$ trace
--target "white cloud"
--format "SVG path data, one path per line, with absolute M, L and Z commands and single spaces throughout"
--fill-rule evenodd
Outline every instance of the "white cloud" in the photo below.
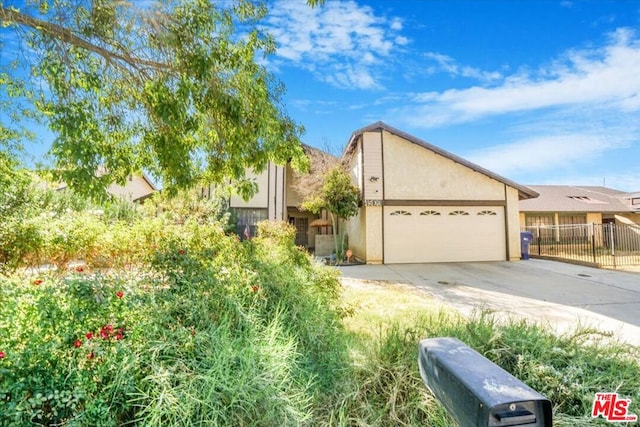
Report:
M 567 53 L 548 67 L 540 69 L 535 75 L 514 74 L 506 77 L 500 85 L 492 87 L 475 86 L 464 89 L 453 89 L 442 92 L 416 94 L 406 121 L 410 126 L 426 128 L 472 121 L 485 117 L 551 108 L 587 105 L 636 111 L 640 105 L 640 41 L 631 29 L 619 29 L 611 35 L 609 43 L 600 49 L 574 50 Z M 428 54 L 430 58 L 438 64 L 439 69 L 452 73 L 473 75 L 480 72 L 472 68 L 466 71 L 460 69 L 452 58 L 438 54 Z
M 608 150 L 622 147 L 622 143 L 606 136 L 588 132 L 582 133 L 562 134 L 540 135 L 529 138 L 524 138 L 508 144 L 494 146 L 468 153 L 465 157 L 475 163 L 505 176 L 510 176 L 525 172 L 538 172 L 551 171 L 571 165 L 583 164 L 599 156 Z
M 427 74 L 433 74 L 441 72 L 444 72 L 452 76 L 458 76 L 476 79 L 482 82 L 488 82 L 501 79 L 503 75 L 499 72 L 495 71 L 484 71 L 478 68 L 467 66 L 462 66 L 458 65 L 454 58 L 443 54 L 431 52 L 428 52 L 423 55 L 429 61 L 435 63 L 434 65 L 428 65 L 425 70 Z
M 316 77 L 338 87 L 365 89 L 377 88 L 381 86 L 376 70 L 376 64 L 389 57 L 396 48 L 407 44 L 409 40 L 398 33 L 403 29 L 401 19 L 376 16 L 372 8 L 359 5 L 353 1 L 328 1 L 322 6 L 312 8 L 302 1 L 276 0 L 272 5 L 266 27 L 278 43 L 277 58 L 313 72 Z

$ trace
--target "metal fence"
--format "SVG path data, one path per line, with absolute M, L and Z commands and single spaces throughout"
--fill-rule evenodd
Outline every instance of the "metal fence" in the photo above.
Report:
M 593 264 L 598 266 L 607 267 L 629 266 L 640 265 L 640 225 L 607 223 L 603 224 L 542 225 L 526 227 L 522 230 L 532 232 L 533 238 L 529 246 L 529 254 L 533 256 L 550 257 Z

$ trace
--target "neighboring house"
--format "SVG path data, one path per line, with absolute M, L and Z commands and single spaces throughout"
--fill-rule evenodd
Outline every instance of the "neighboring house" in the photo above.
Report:
M 124 185 L 121 185 L 113 183 L 107 188 L 107 192 L 123 200 L 124 200 L 136 203 L 142 203 L 154 193 L 158 190 L 151 180 L 144 174 L 138 175 L 130 175 Z M 52 187 L 57 191 L 64 191 L 68 186 L 63 182 Z
M 142 203 L 153 194 L 157 191 L 156 187 L 148 177 L 144 174 L 140 175 L 131 175 L 129 176 L 125 185 L 111 184 L 107 189 L 108 192 L 113 195 L 122 199 L 136 203 Z
M 578 225 L 589 224 L 607 224 L 612 223 L 622 225 L 640 224 L 640 193 L 629 193 L 605 187 L 597 186 L 536 185 L 528 187 L 540 194 L 536 199 L 524 200 L 520 201 L 520 224 L 522 228 L 532 229 L 538 226 L 542 234 L 555 233 L 556 240 L 560 240 L 564 237 L 572 237 L 573 230 L 579 230 Z
M 349 141 L 342 158 L 360 191 L 363 203 L 358 215 L 350 220 L 347 227 L 349 246 L 356 258 L 369 263 L 410 263 L 518 260 L 521 255 L 520 244 L 519 201 L 536 197 L 538 193 L 382 122 L 377 122 L 355 132 Z

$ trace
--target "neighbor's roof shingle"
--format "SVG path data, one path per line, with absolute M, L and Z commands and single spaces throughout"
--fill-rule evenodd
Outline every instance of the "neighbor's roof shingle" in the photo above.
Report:
M 554 185 L 529 185 L 528 187 L 540 194 L 536 199 L 523 200 L 519 201 L 520 211 L 527 212 L 597 212 L 610 213 L 633 212 L 632 207 L 626 202 L 625 197 L 629 197 L 629 193 L 609 188 L 596 186 L 576 186 Z

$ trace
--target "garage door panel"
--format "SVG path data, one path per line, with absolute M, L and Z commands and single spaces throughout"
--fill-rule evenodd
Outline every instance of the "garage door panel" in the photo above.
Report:
M 506 247 L 504 209 L 500 207 L 454 207 L 405 206 L 407 207 L 385 207 L 384 226 L 384 253 L 385 263 L 442 262 L 482 261 L 506 260 Z

